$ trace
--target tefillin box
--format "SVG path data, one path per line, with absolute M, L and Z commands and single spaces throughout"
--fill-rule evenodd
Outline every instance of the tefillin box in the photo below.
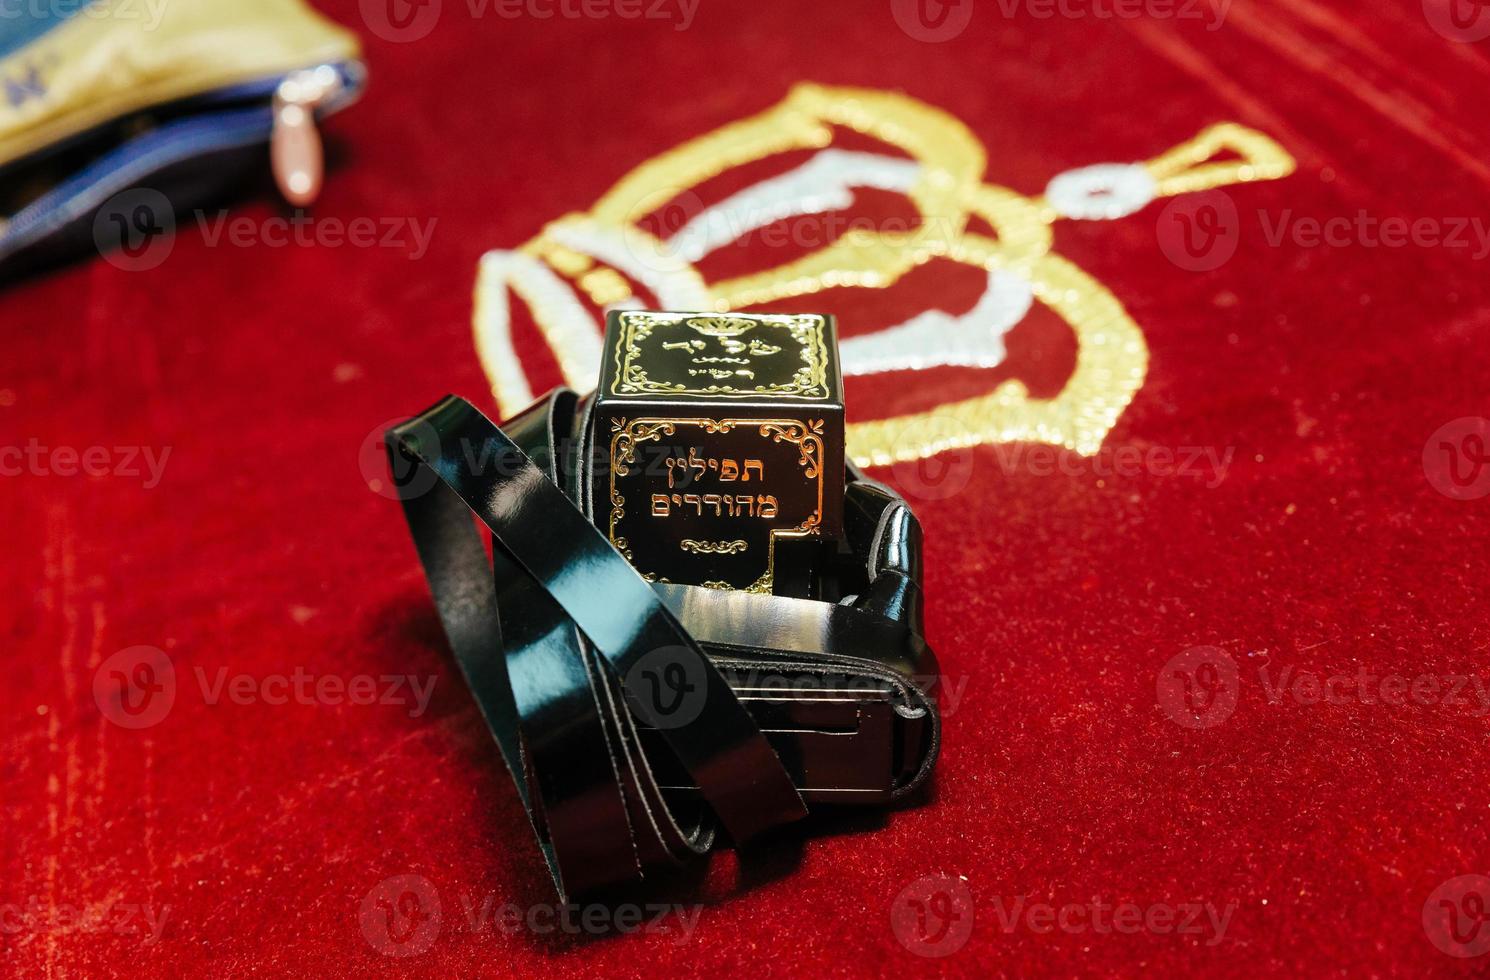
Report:
M 609 314 L 592 429 L 596 453 L 593 493 L 594 519 L 618 550 L 649 580 L 768 593 L 799 577 L 816 544 L 826 545 L 841 536 L 845 473 L 843 397 L 834 319 L 818 315 L 760 315 L 615 311 Z

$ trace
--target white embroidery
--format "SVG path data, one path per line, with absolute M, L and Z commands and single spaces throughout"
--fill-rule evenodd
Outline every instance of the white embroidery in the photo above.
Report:
M 574 290 L 543 262 L 516 251 L 495 250 L 483 255 L 475 300 L 475 326 L 477 350 L 503 414 L 511 414 L 530 404 L 534 396 L 512 341 L 509 287 L 534 310 L 541 309 L 553 332 L 545 339 L 558 357 L 567 384 L 588 391 L 598 374 L 602 343 L 593 318 Z
M 903 192 L 914 186 L 922 167 L 916 162 L 880 154 L 824 149 L 798 168 L 762 181 L 702 211 L 664 243 L 641 231 L 616 232 L 579 217 L 561 220 L 545 229 L 550 240 L 612 267 L 649 289 L 662 310 L 707 310 L 714 306 L 693 264 L 714 251 L 775 222 L 851 208 L 856 186 Z M 567 355 L 561 364 L 567 385 L 587 391 L 598 374 L 602 325 L 597 325 L 574 290 L 540 261 L 515 252 L 493 251 L 484 258 L 477 298 L 477 342 L 504 413 L 525 406 L 533 397 L 512 342 L 508 285 L 530 302 L 551 307 L 549 347 Z M 941 366 L 996 367 L 1006 359 L 1005 335 L 1028 314 L 1034 299 L 1031 282 L 1016 271 L 990 270 L 986 289 L 972 309 L 958 317 L 935 308 L 879 331 L 840 340 L 843 374 L 857 376 Z M 1138 164 L 1101 164 L 1064 172 L 1048 183 L 1045 200 L 1060 214 L 1073 219 L 1112 220 L 1136 212 L 1156 197 L 1155 180 Z M 643 308 L 635 295 L 608 304 L 606 310 Z
M 987 288 L 973 309 L 959 317 L 937 310 L 926 311 L 901 324 L 866 335 L 844 339 L 840 343 L 842 369 L 845 376 L 864 375 L 897 370 L 915 370 L 938 366 L 996 367 L 1005 360 L 1004 335 L 1028 313 L 1034 299 L 1030 280 L 1007 271 L 990 271 Z
M 670 243 L 679 255 L 692 263 L 751 232 L 792 217 L 846 209 L 854 203 L 853 186 L 905 192 L 913 186 L 922 167 L 915 162 L 879 154 L 828 149 L 817 153 L 806 163 L 786 173 L 760 182 L 701 212 L 673 236 Z
M 701 212 L 669 240 L 671 250 L 692 263 L 750 233 L 792 217 L 848 209 L 854 202 L 853 187 L 907 192 L 922 172 L 919 163 L 880 154 L 826 149 L 793 170 L 754 185 Z M 958 317 L 939 310 L 928 310 L 900 324 L 869 334 L 840 341 L 843 374 L 853 376 L 947 365 L 993 367 L 1005 360 L 1004 334 L 1023 318 L 1034 300 L 1029 280 L 1008 272 L 990 273 L 986 290 L 972 310 Z
M 702 279 L 694 268 L 671 248 L 665 247 L 644 232 L 621 233 L 600 227 L 586 219 L 569 219 L 551 225 L 545 230 L 549 237 L 563 246 L 607 264 L 645 286 L 656 297 L 660 310 L 708 310 L 713 308 Z
M 1058 212 L 1067 218 L 1093 220 L 1113 220 L 1136 212 L 1152 201 L 1157 191 L 1154 179 L 1143 166 L 1136 164 L 1116 164 L 1110 163 L 1089 166 L 1061 173 L 1049 182 L 1045 194 L 1048 203 Z

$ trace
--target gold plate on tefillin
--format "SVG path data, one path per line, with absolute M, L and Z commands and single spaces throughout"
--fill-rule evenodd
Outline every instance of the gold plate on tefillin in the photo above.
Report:
M 629 312 L 617 316 L 619 335 L 614 346 L 615 367 L 608 393 L 619 395 L 781 396 L 827 400 L 834 394 L 829 384 L 829 320 L 818 315 L 780 315 L 758 316 Z
M 620 552 L 649 580 L 769 593 L 777 580 L 777 543 L 784 538 L 834 537 L 841 533 L 844 484 L 843 411 L 835 326 L 830 317 L 811 315 L 761 315 L 617 311 L 610 315 L 592 426 L 595 442 L 609 451 L 594 477 L 594 518 Z
M 617 419 L 611 422 L 609 539 L 648 578 L 770 593 L 774 579 L 776 542 L 779 538 L 815 536 L 822 524 L 824 492 L 823 419 Z

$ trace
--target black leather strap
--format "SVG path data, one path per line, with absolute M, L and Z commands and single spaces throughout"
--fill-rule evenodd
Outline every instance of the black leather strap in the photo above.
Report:
M 409 524 L 448 638 L 515 780 L 562 897 L 640 875 L 649 867 L 706 851 L 712 841 L 711 813 L 737 842 L 806 814 L 804 806 L 783 765 L 715 667 L 655 593 L 547 475 L 514 442 L 468 402 L 452 396 L 387 435 L 387 446 Z M 708 809 L 671 805 L 658 788 L 637 738 L 637 717 L 658 732 L 696 785 Z M 658 661 L 686 676 L 693 711 L 666 715 L 632 681 L 637 666 Z M 553 450 L 552 398 L 510 423 L 509 428 L 545 427 Z M 492 532 L 491 567 L 470 519 L 471 512 Z
M 885 803 L 907 795 L 930 774 L 940 743 L 936 658 L 921 637 L 920 530 L 913 514 L 894 492 L 850 468 L 845 501 L 845 549 L 818 581 L 838 602 L 738 593 L 683 585 L 645 584 L 583 513 L 588 415 L 574 393 L 560 389 L 498 429 L 468 403 L 452 397 L 388 433 L 388 451 L 409 523 L 452 649 L 513 776 L 562 897 L 674 867 L 712 847 L 717 819 L 737 840 L 802 815 L 802 801 Z M 674 689 L 690 692 L 687 703 L 662 704 L 656 687 L 671 676 Z M 490 558 L 469 516 L 473 511 L 493 534 Z

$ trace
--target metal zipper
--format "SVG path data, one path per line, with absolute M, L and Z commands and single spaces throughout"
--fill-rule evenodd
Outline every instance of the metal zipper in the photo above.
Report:
M 288 202 L 297 207 L 306 207 L 315 201 L 324 185 L 324 148 L 316 123 L 316 111 L 340 94 L 344 86 L 342 75 L 333 65 L 323 65 L 290 73 L 279 83 L 273 98 L 273 121 L 270 142 L 272 171 L 279 189 Z

